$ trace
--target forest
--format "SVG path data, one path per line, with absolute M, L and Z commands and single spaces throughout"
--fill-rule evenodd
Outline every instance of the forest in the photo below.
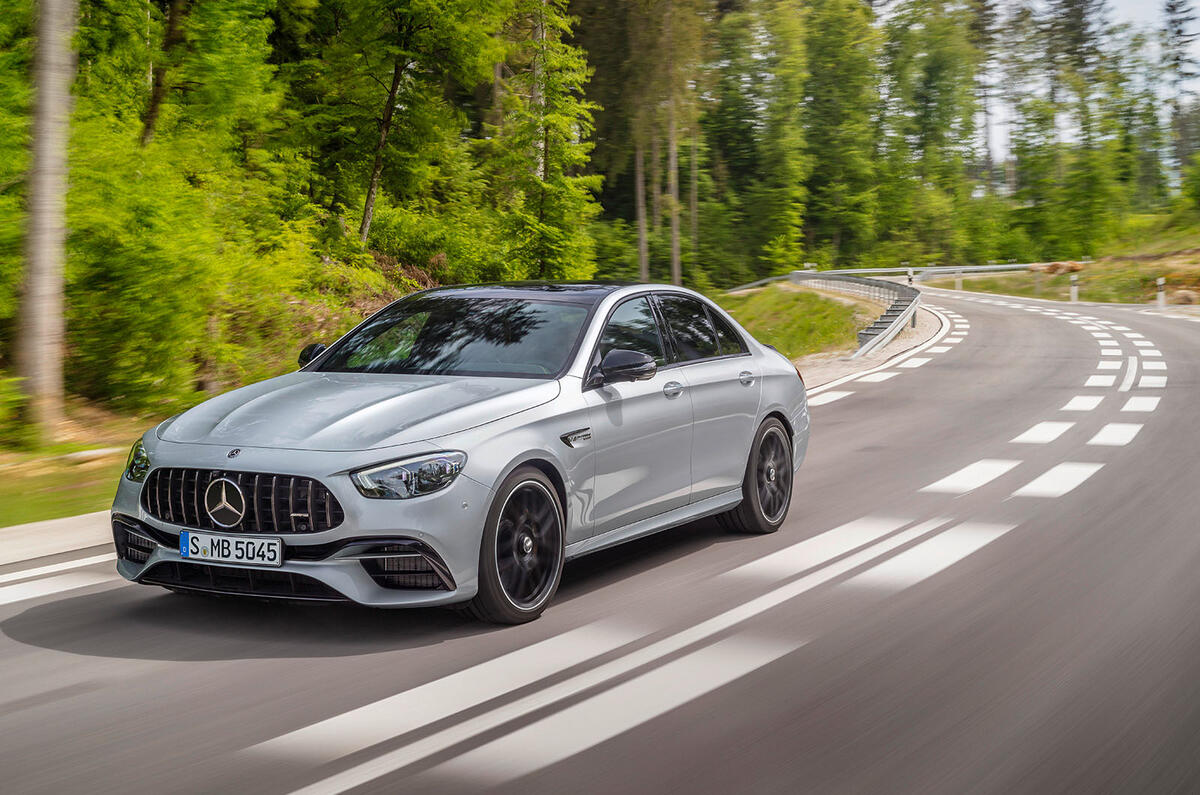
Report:
M 1194 208 L 1200 195 L 1200 101 L 1190 92 L 1196 19 L 1188 0 L 1165 0 L 1162 29 L 1112 24 L 1105 0 L 182 0 L 0 0 L 0 435 L 14 443 L 27 402 L 48 389 L 130 411 L 168 413 L 218 391 L 291 368 L 300 343 L 334 337 L 388 300 L 429 285 L 515 279 L 615 279 L 671 281 L 710 291 L 800 267 L 1027 262 L 1097 256 L 1130 225 Z M 53 96 L 57 79 L 65 165 L 59 242 L 37 214 L 54 203 L 54 180 L 37 182 L 38 156 L 54 156 L 53 126 L 39 126 L 39 103 Z M 60 60 L 41 57 L 56 35 L 65 43 Z M 48 355 L 62 364 L 28 380 Z

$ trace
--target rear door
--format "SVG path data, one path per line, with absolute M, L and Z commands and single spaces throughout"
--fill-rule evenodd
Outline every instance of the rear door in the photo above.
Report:
M 687 504 L 689 496 L 692 429 L 691 399 L 676 368 L 661 370 L 649 380 L 609 384 L 585 391 L 596 463 L 594 487 L 594 534 L 600 534 Z M 667 348 L 648 294 L 623 300 L 610 314 L 592 362 L 597 362 L 611 349 L 636 350 L 654 357 L 660 367 L 667 365 Z
M 739 333 L 719 312 L 696 299 L 682 294 L 658 293 L 656 299 L 672 340 L 679 372 L 685 379 L 692 400 L 693 430 L 691 466 L 692 485 L 690 499 L 693 503 L 740 487 L 754 433 L 761 391 L 761 374 Z

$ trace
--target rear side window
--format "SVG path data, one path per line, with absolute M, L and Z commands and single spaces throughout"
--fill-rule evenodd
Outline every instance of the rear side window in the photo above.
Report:
M 639 297 L 624 302 L 615 309 L 608 322 L 601 337 L 599 353 L 602 359 L 612 349 L 621 349 L 630 350 L 650 355 L 660 366 L 665 364 L 665 351 L 662 339 L 649 299 L 645 297 Z
M 715 328 L 721 355 L 725 356 L 746 353 L 748 349 L 741 337 L 727 320 L 716 312 L 709 309 L 709 315 Z
M 678 356 L 679 361 L 690 361 L 721 355 L 715 332 L 704 306 L 693 299 L 681 296 L 664 295 L 659 298 L 665 321 L 670 330 Z

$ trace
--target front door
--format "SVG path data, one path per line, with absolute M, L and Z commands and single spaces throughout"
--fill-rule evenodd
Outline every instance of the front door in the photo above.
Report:
M 586 391 L 596 464 L 594 487 L 594 534 L 601 534 L 688 504 L 691 479 L 692 410 L 690 393 L 677 368 L 659 372 L 649 380 L 608 384 Z M 666 347 L 648 296 L 636 296 L 618 305 L 611 315 L 602 334 L 597 359 L 612 349 L 633 350 L 651 355 L 660 366 L 666 364 Z

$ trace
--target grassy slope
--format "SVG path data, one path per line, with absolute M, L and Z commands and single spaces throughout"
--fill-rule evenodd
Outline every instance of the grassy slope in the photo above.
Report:
M 732 295 L 715 296 L 718 302 L 761 342 L 772 345 L 791 359 L 812 353 L 853 348 L 857 345 L 856 332 L 874 320 L 878 312 L 871 316 L 854 305 L 842 303 L 810 292 L 792 289 L 776 283 L 767 287 Z

